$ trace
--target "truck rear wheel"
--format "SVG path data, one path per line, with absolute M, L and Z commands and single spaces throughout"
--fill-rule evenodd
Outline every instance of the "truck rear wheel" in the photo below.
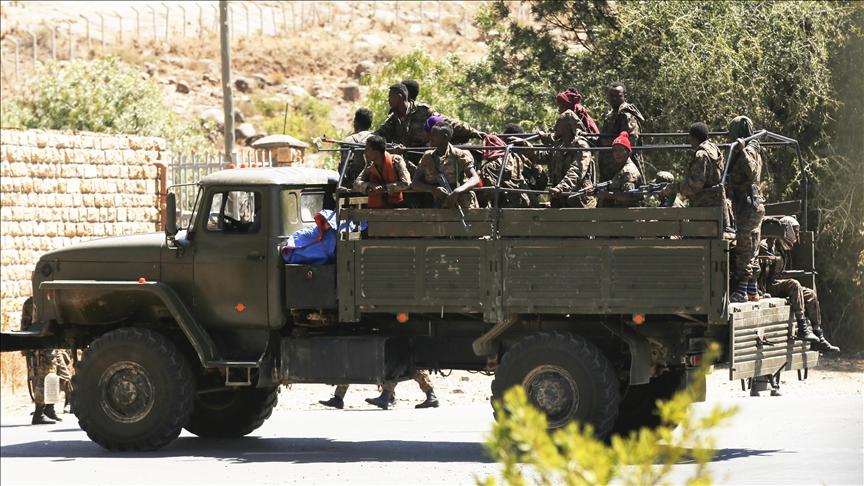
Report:
M 278 387 L 266 388 L 241 388 L 234 390 L 217 391 L 197 394 L 194 403 L 193 411 L 188 424 L 186 430 L 202 438 L 231 438 L 245 436 L 261 426 L 271 415 L 273 409 L 278 401 Z
M 149 451 L 165 446 L 176 438 L 187 421 L 192 408 L 192 376 L 189 364 L 175 344 L 159 333 L 142 328 L 121 328 L 100 336 L 86 349 L 73 377 L 72 406 L 81 427 L 93 441 L 108 450 L 125 451 Z
M 670 370 L 665 373 L 652 379 L 648 384 L 630 386 L 621 402 L 618 417 L 613 428 L 613 433 L 624 436 L 642 427 L 653 428 L 659 426 L 661 422 L 656 405 L 656 400 L 667 400 L 673 396 L 684 380 L 685 370 Z
M 619 385 L 610 362 L 596 346 L 581 336 L 561 333 L 542 333 L 524 338 L 505 353 L 496 371 L 492 386 L 493 399 L 501 399 L 505 391 L 516 385 L 522 385 L 530 401 L 547 415 L 550 428 L 561 428 L 572 420 L 592 424 L 598 437 L 607 437 L 618 413 Z

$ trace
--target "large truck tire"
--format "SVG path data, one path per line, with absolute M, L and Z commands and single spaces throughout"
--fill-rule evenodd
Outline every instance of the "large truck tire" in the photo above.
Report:
M 681 386 L 685 377 L 686 371 L 682 370 L 670 370 L 663 374 L 654 378 L 647 384 L 630 386 L 621 402 L 618 417 L 613 428 L 613 433 L 623 436 L 641 428 L 657 428 L 661 423 L 659 412 L 656 406 L 657 400 L 669 400 Z
M 550 429 L 559 428 L 574 420 L 592 424 L 598 437 L 605 438 L 611 430 L 618 412 L 619 394 L 619 384 L 611 364 L 599 348 L 581 336 L 562 333 L 540 333 L 522 339 L 505 353 L 496 371 L 492 386 L 492 400 L 500 400 L 508 389 L 516 385 L 522 385 L 530 401 L 547 415 Z
M 234 390 L 201 393 L 196 396 L 192 413 L 189 422 L 186 426 L 186 430 L 202 438 L 233 438 L 245 436 L 258 428 L 271 416 L 272 412 L 278 401 L 278 387 L 266 388 L 241 388 Z
M 90 439 L 106 449 L 114 451 L 149 451 L 161 448 L 178 437 L 192 410 L 194 379 L 188 362 L 176 345 L 164 336 L 152 330 L 132 327 L 114 330 L 99 337 L 86 349 L 73 377 L 72 407 L 82 428 Z

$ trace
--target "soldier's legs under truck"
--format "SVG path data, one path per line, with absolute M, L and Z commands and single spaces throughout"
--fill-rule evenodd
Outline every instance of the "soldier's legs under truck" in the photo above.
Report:
M 434 408 L 440 406 L 434 391 L 429 374 L 423 370 L 418 370 L 413 377 L 427 397 L 425 401 L 415 406 L 415 408 Z M 380 396 L 375 398 L 365 399 L 369 403 L 375 405 L 385 410 L 395 403 L 395 394 L 396 382 L 385 382 L 382 386 L 382 392 Z

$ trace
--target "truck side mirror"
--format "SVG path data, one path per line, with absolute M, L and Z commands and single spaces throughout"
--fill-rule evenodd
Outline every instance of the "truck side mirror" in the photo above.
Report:
M 176 193 L 168 193 L 166 200 L 166 219 L 164 227 L 166 235 L 170 238 L 175 236 L 177 232 L 176 209 Z

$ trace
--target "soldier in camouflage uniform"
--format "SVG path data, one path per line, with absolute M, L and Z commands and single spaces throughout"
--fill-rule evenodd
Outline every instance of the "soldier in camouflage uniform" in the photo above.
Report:
M 436 396 L 428 373 L 423 370 L 419 370 L 414 374 L 413 378 L 427 397 L 425 401 L 414 406 L 419 409 L 426 408 L 436 408 L 440 405 Z M 382 386 L 382 394 L 378 397 L 366 399 L 367 403 L 375 405 L 382 409 L 386 410 L 395 403 L 395 389 L 398 382 L 385 382 Z
M 389 89 L 389 102 L 391 111 L 386 120 L 374 133 L 382 137 L 389 143 L 406 147 L 426 147 L 428 140 L 428 133 L 423 129 L 428 119 L 435 114 L 431 107 L 425 104 L 410 100 L 408 88 L 402 83 L 392 85 Z M 457 139 L 482 138 L 484 134 L 461 122 L 450 119 L 449 121 Z M 404 156 L 409 166 L 409 170 L 413 172 L 422 154 L 414 152 L 402 153 L 401 149 L 397 147 L 393 152 Z
M 759 247 L 759 254 L 766 262 L 766 273 L 765 278 L 766 290 L 771 296 L 776 297 L 786 298 L 794 314 L 797 324 L 797 339 L 809 341 L 812 349 L 823 352 L 840 352 L 839 347 L 835 346 L 828 341 L 821 326 L 821 312 L 817 294 L 815 290 L 806 287 L 794 278 L 784 278 L 782 274 L 785 269 L 789 258 L 788 254 L 792 249 L 798 238 L 799 225 L 796 219 L 787 216 L 780 220 L 785 223 L 785 236 L 773 241 L 770 245 L 766 242 Z
M 638 169 L 631 159 L 632 149 L 627 131 L 622 131 L 612 144 L 612 157 L 615 171 L 615 175 L 611 178 L 605 191 L 596 193 L 599 207 L 633 207 L 639 205 L 639 195 L 627 194 L 628 191 L 636 188 L 640 178 L 640 174 Z
M 434 206 L 438 208 L 452 208 L 457 204 L 464 209 L 474 208 L 478 207 L 477 199 L 472 189 L 480 183 L 480 178 L 474 167 L 474 159 L 468 151 L 456 148 L 450 144 L 453 133 L 453 129 L 448 122 L 439 122 L 432 128 L 431 145 L 435 148 L 424 153 L 412 178 L 411 189 L 431 193 L 434 200 Z M 440 183 L 439 174 L 443 175 L 449 185 L 452 192 L 448 193 L 447 189 Z
M 596 198 L 588 194 L 576 195 L 568 197 L 562 193 L 574 192 L 590 188 L 592 184 L 592 156 L 589 150 L 580 151 L 570 150 L 557 150 L 553 148 L 591 148 L 588 142 L 581 134 L 584 128 L 576 114 L 569 110 L 560 114 L 554 129 L 554 136 L 550 139 L 544 140 L 544 143 L 552 143 L 553 149 L 533 153 L 535 163 L 548 165 L 548 177 L 551 202 L 553 207 L 574 207 L 591 208 L 596 207 Z
M 723 207 L 723 225 L 725 229 L 729 224 L 729 204 L 722 190 L 721 184 L 725 163 L 719 148 L 708 139 L 708 126 L 701 122 L 692 124 L 689 131 L 689 139 L 693 152 L 686 174 L 686 178 L 669 185 L 660 193 L 663 199 L 674 193 L 687 198 L 691 207 Z
M 490 148 L 483 151 L 484 162 L 480 171 L 481 179 L 485 187 L 494 187 L 498 181 L 499 174 L 501 174 L 501 187 L 509 189 L 528 189 L 527 183 L 523 174 L 525 166 L 529 163 L 525 156 L 514 151 L 509 153 L 506 166 L 502 175 L 501 171 L 503 165 L 506 145 L 502 139 L 495 135 L 488 135 L 484 138 L 483 145 Z M 523 193 L 506 192 L 501 194 L 500 207 L 509 207 L 522 208 L 529 207 L 529 197 Z M 491 201 L 495 194 L 490 191 L 484 195 L 486 200 Z
M 56 350 L 48 349 L 21 351 L 26 359 L 29 385 L 32 389 L 32 396 L 35 406 L 31 424 L 52 424 L 62 420 L 57 415 L 53 404 L 45 404 L 45 397 L 44 382 L 47 375 L 56 370 L 59 376 L 65 377 L 67 381 L 72 378 L 62 357 Z M 21 323 L 21 331 L 27 330 L 32 324 L 32 298 L 26 300 L 22 310 Z
M 735 264 L 732 281 L 737 283 L 737 289 L 730 295 L 731 302 L 759 301 L 757 279 L 759 267 L 757 258 L 761 236 L 761 226 L 765 210 L 758 187 L 762 166 L 759 142 L 752 140 L 745 145 L 741 140 L 753 134 L 752 121 L 745 116 L 738 116 L 732 120 L 728 128 L 728 141 L 734 144 L 730 148 L 733 153 L 728 171 L 727 193 L 731 193 L 731 199 L 736 229 Z
M 628 133 L 631 145 L 635 146 L 640 144 L 641 126 L 645 121 L 644 117 L 635 105 L 626 101 L 625 87 L 620 83 L 612 83 L 607 88 L 607 100 L 612 109 L 605 115 L 600 137 L 598 141 L 601 146 L 611 146 L 612 141 L 624 130 Z M 610 180 L 615 173 L 613 160 L 609 152 L 601 152 L 599 156 L 599 175 L 601 180 Z M 637 168 L 641 168 L 641 161 L 636 160 Z
M 353 153 L 351 156 L 351 162 L 346 172 L 341 185 L 346 188 L 350 188 L 352 184 L 363 170 L 366 165 L 363 148 L 354 148 L 356 149 L 342 151 L 341 159 L 338 169 L 339 173 L 341 174 L 349 155 Z M 352 144 L 365 144 L 366 140 L 373 134 L 370 130 L 373 119 L 373 113 L 367 108 L 360 108 L 355 112 L 353 123 L 354 133 L 344 140 Z

